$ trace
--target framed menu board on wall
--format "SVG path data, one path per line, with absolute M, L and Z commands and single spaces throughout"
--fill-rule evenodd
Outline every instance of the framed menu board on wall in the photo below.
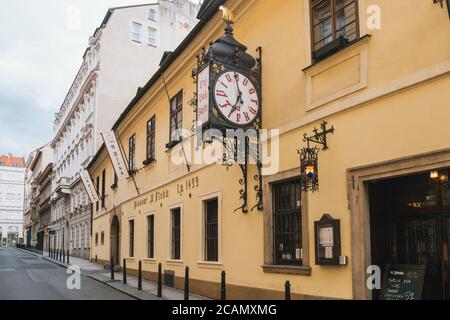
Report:
M 316 265 L 339 265 L 339 258 L 341 254 L 341 245 L 340 224 L 340 220 L 336 220 L 332 218 L 329 214 L 324 214 L 320 221 L 315 221 L 315 247 Z

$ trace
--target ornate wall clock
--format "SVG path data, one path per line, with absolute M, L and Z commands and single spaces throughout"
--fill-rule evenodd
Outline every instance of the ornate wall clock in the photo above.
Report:
M 218 129 L 224 133 L 228 130 L 239 129 L 246 131 L 250 129 L 256 129 L 257 135 L 256 141 L 245 140 L 245 164 L 239 163 L 244 177 L 238 181 L 241 185 L 240 196 L 243 202 L 242 206 L 237 209 L 245 213 L 249 212 L 248 205 L 248 157 L 256 158 L 258 174 L 254 176 L 257 184 L 254 188 L 257 193 L 257 204 L 250 209 L 263 210 L 261 164 L 259 149 L 260 142 L 259 131 L 262 127 L 262 50 L 258 48 L 258 58 L 254 57 L 247 52 L 248 48 L 233 37 L 233 22 L 228 14 L 224 14 L 224 21 L 226 26 L 224 35 L 210 44 L 209 49 L 203 48 L 201 53 L 197 57 L 198 66 L 193 71 L 193 77 L 197 85 L 197 91 L 195 97 L 192 101 L 196 114 L 197 126 L 195 126 L 196 130 Z M 237 152 L 223 139 L 222 143 L 228 150 L 233 149 L 234 161 L 238 157 Z M 228 155 L 224 155 L 224 164 L 230 166 L 230 160 Z M 258 150 L 257 154 L 249 154 L 249 150 Z M 257 148 L 248 148 L 253 144 L 257 144 Z M 225 13 L 230 11 L 224 10 Z
M 226 25 L 225 34 L 214 42 L 198 56 L 198 67 L 193 71 L 197 82 L 197 120 L 202 122 L 204 128 L 229 129 L 261 128 L 261 58 L 256 59 L 247 52 L 247 47 L 236 40 L 233 35 L 232 21 L 225 20 Z

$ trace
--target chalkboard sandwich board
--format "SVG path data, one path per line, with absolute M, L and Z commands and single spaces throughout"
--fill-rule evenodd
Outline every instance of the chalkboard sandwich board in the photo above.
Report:
M 388 264 L 386 267 L 383 282 L 381 296 L 381 300 L 421 300 L 425 274 L 426 269 L 425 265 L 393 265 Z

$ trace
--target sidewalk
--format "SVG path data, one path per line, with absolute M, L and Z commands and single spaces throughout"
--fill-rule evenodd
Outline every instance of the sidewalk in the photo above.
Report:
M 104 268 L 94 263 L 92 263 L 87 260 L 80 258 L 70 256 L 69 260 L 69 264 L 55 259 L 50 258 L 48 252 L 44 251 L 44 255 L 41 257 L 44 259 L 50 261 L 59 265 L 66 268 L 70 265 L 74 265 L 79 267 L 81 269 L 81 273 L 84 275 L 88 275 L 94 272 L 103 272 Z
M 153 300 L 157 299 L 166 300 L 184 300 L 184 292 L 180 290 L 163 286 L 162 291 L 163 298 L 157 298 L 157 284 L 153 282 L 146 280 L 142 280 L 142 291 L 137 290 L 138 284 L 137 278 L 131 275 L 127 275 L 127 285 L 122 284 L 123 276 L 122 272 L 115 272 L 115 281 L 111 280 L 110 270 L 109 272 L 92 274 L 89 277 L 98 281 L 100 281 L 124 293 L 131 294 L 136 298 L 142 300 Z M 190 294 L 189 299 L 192 300 L 210 300 L 208 298 L 193 294 Z M 145 298 L 148 296 L 152 297 L 151 299 Z
M 108 286 L 132 297 L 139 300 L 184 300 L 184 292 L 180 290 L 163 286 L 162 292 L 163 296 L 162 298 L 157 298 L 157 284 L 147 280 L 142 280 L 142 291 L 137 289 L 138 285 L 137 277 L 127 275 L 127 285 L 122 284 L 123 276 L 123 272 L 115 272 L 115 280 L 111 280 L 111 275 L 110 270 L 104 268 L 96 264 L 80 258 L 72 257 L 69 258 L 69 265 L 58 260 L 49 258 L 48 253 L 44 251 L 44 256 L 25 250 L 24 251 L 56 264 L 62 267 L 66 268 L 70 265 L 78 266 L 81 270 L 81 274 L 87 277 L 100 282 Z M 190 300 L 210 300 L 208 298 L 193 294 L 190 294 Z

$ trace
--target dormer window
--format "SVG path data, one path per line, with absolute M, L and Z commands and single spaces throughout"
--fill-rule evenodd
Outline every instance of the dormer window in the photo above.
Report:
M 153 21 L 155 21 L 156 23 L 157 19 L 157 15 L 156 10 L 152 9 L 151 8 L 148 12 L 148 20 Z

